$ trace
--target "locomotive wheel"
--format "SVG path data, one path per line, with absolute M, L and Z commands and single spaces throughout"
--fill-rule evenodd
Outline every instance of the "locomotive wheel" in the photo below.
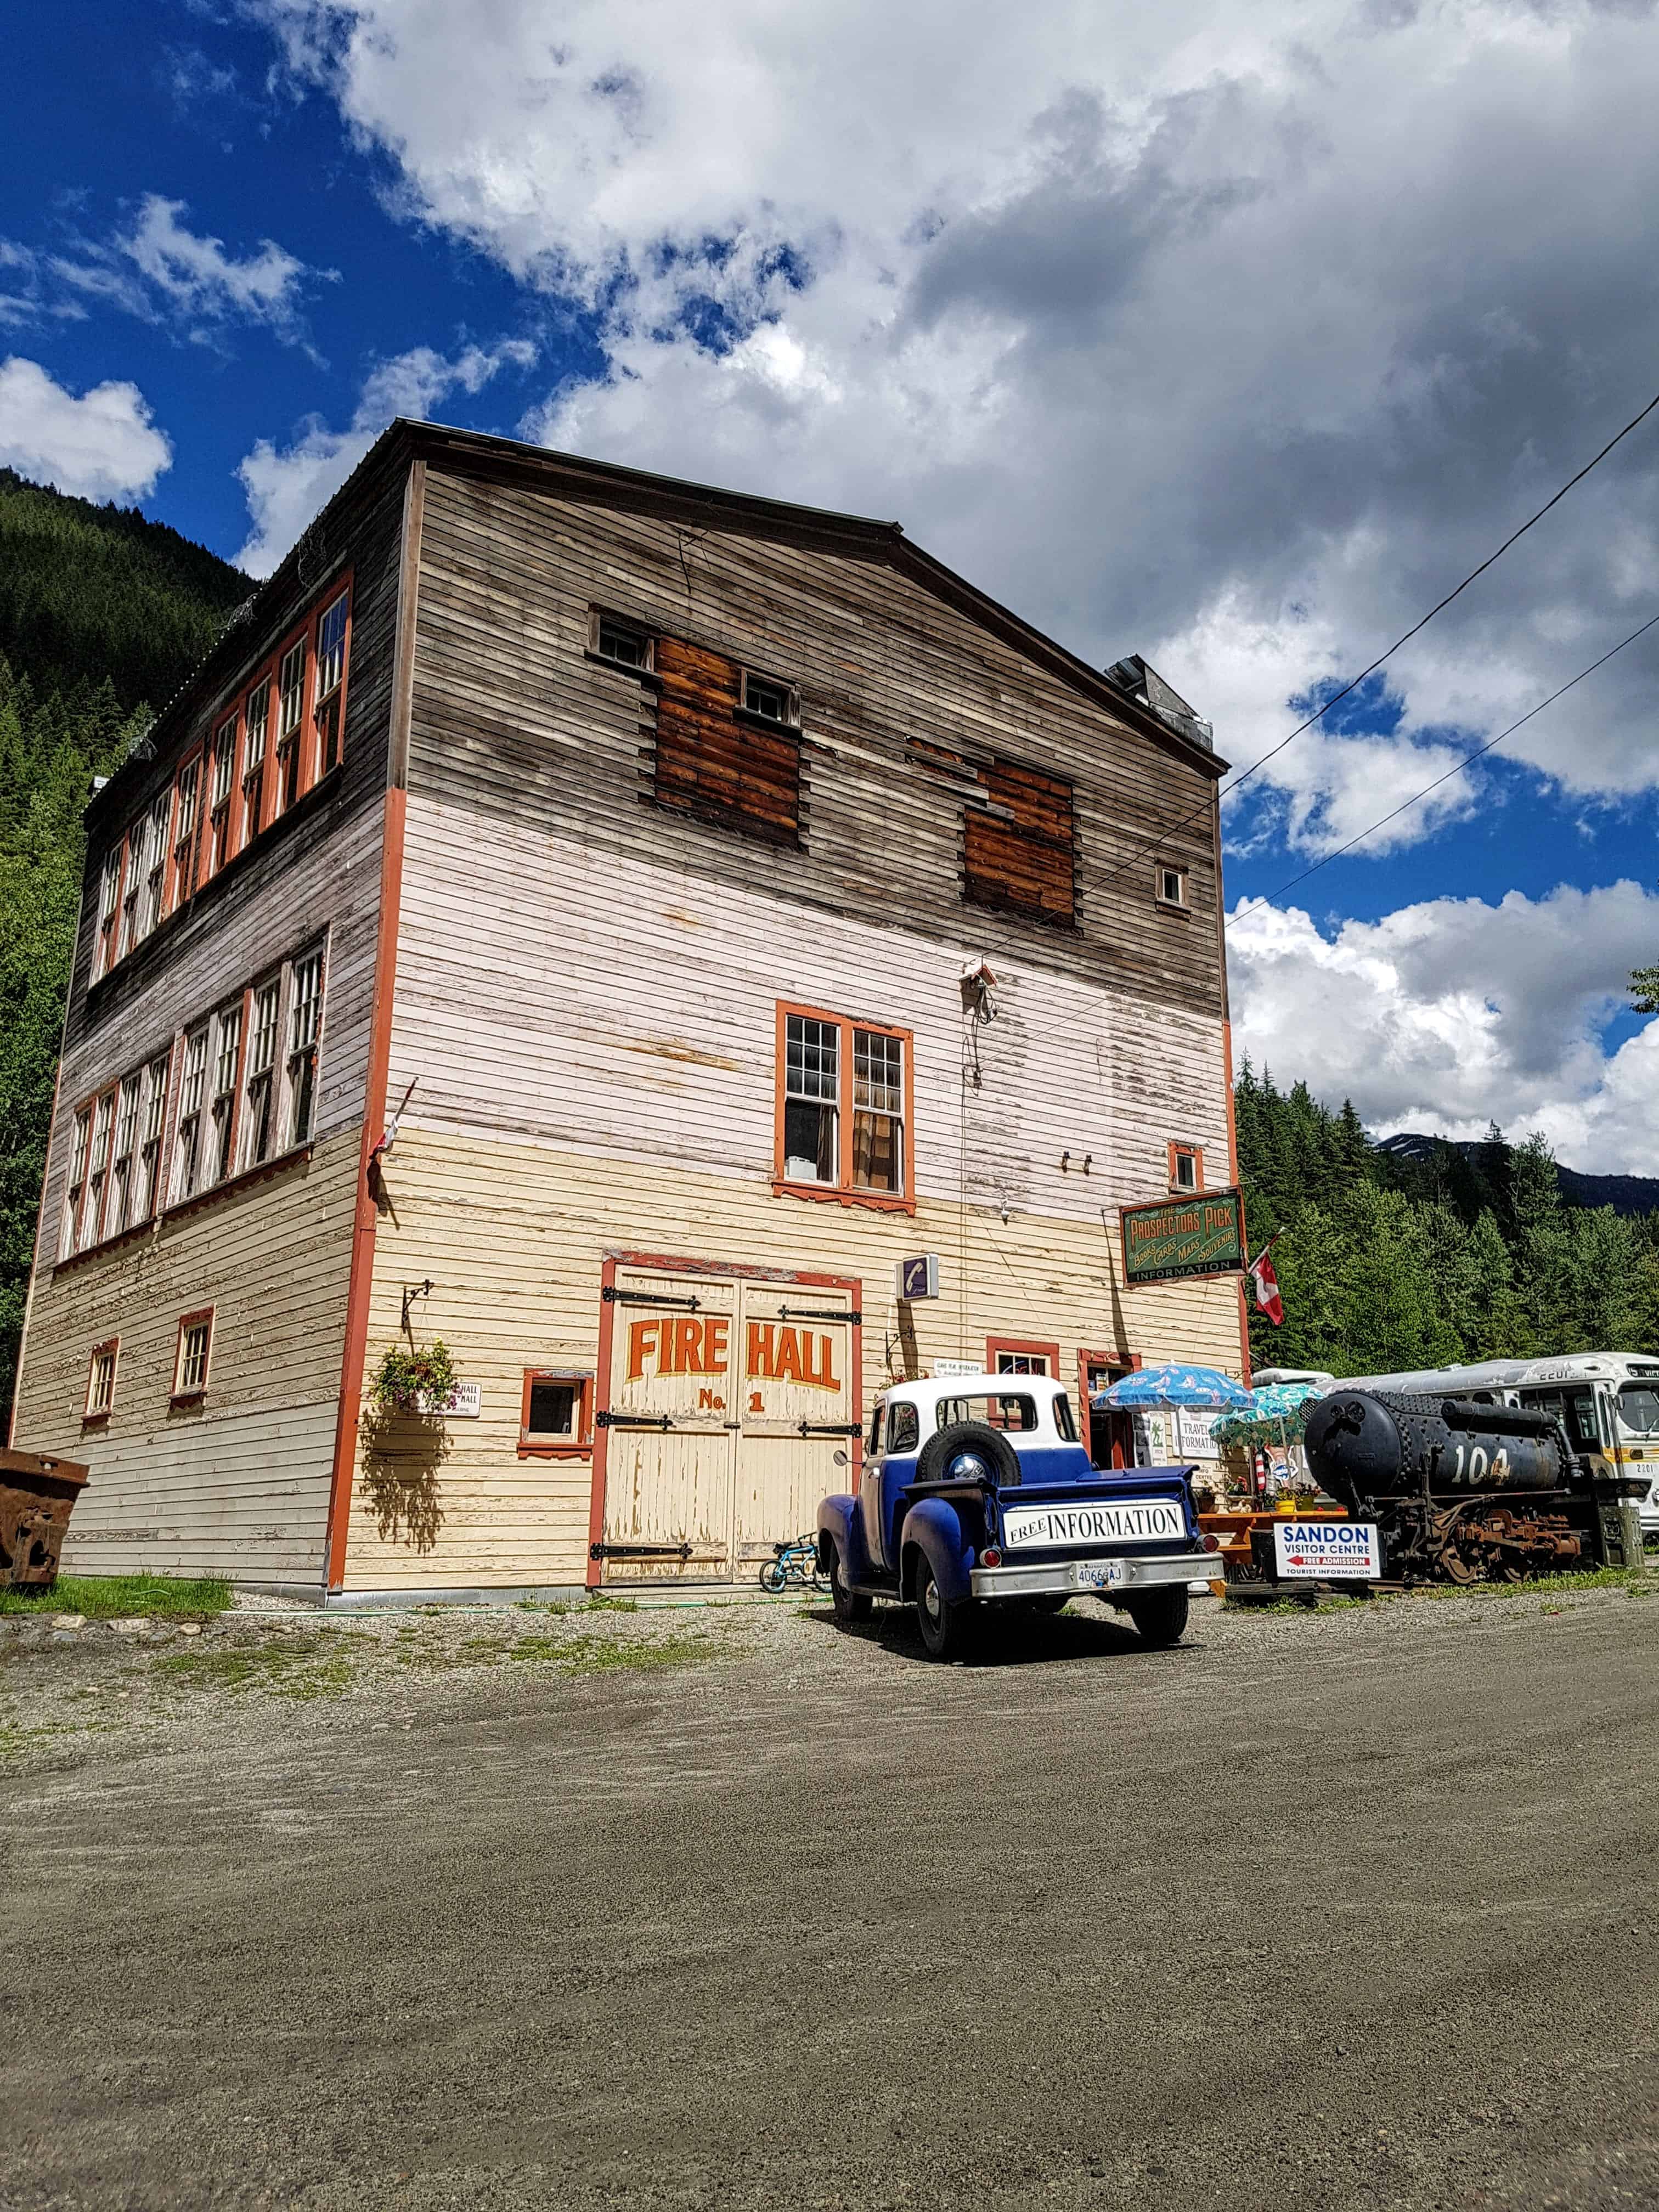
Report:
M 1461 1586 L 1469 1586 L 1481 1578 L 1479 1570 L 1466 1560 L 1459 1550 L 1449 1544 L 1441 1553 L 1437 1564 L 1449 1580 Z

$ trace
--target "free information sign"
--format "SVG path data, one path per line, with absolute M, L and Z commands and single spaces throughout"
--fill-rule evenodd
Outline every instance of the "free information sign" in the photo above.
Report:
M 1346 1521 L 1284 1520 L 1273 1524 L 1277 1571 L 1281 1578 L 1338 1579 L 1342 1578 L 1380 1579 L 1381 1573 L 1380 1546 L 1376 1524 Z

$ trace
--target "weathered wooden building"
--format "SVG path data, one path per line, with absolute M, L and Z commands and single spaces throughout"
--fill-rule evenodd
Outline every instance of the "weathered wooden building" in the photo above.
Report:
M 1116 1209 L 1233 1180 L 1215 757 L 1206 726 L 1139 660 L 1094 671 L 883 525 L 717 491 L 406 422 L 387 433 L 90 808 L 88 872 L 15 1419 L 15 1440 L 91 1462 L 66 1557 L 77 1571 L 211 1571 L 296 1591 L 568 1585 L 641 1576 L 742 1577 L 856 1467 L 863 1411 L 883 1379 L 945 1359 L 1046 1367 L 1087 1388 L 1144 1358 L 1244 1364 L 1241 1291 L 1232 1279 L 1125 1288 Z M 387 1348 L 443 1339 L 465 1387 L 446 1417 L 380 1418 L 367 1390 Z M 934 1255 L 939 1295 L 900 1298 L 896 1263 Z

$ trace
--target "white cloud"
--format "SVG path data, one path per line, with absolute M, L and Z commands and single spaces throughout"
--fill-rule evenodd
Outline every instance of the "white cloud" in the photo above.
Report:
M 1349 920 L 1328 937 L 1299 909 L 1242 908 L 1229 927 L 1229 957 L 1237 1047 L 1289 1080 L 1299 1077 L 1330 1103 L 1351 1096 L 1366 1126 L 1380 1135 L 1411 1128 L 1459 1137 L 1479 1136 L 1495 1115 L 1512 1134 L 1541 1127 L 1566 1164 L 1592 1171 L 1641 1171 L 1652 1152 L 1659 1068 L 1659 1020 L 1650 1021 L 1609 1056 L 1600 1042 L 1603 1024 L 1624 1003 L 1630 969 L 1651 963 L 1659 946 L 1659 896 L 1623 881 L 1585 891 L 1563 887 L 1534 902 L 1515 891 L 1493 906 L 1477 899 L 1437 899 L 1403 908 L 1372 924 Z
M 512 339 L 489 349 L 469 344 L 452 359 L 422 346 L 379 364 L 367 378 L 349 429 L 333 432 L 318 418 L 311 418 L 285 449 L 262 438 L 238 466 L 253 526 L 237 558 L 239 565 L 256 578 L 270 575 L 317 512 L 349 476 L 395 416 L 427 417 L 450 392 L 476 393 L 504 368 L 528 368 L 537 359 L 537 348 L 528 341 Z
M 1640 364 L 1659 358 L 1659 293 L 1642 283 L 1659 182 L 1652 9 L 1587 0 L 1286 0 L 991 5 L 991 0 L 720 0 L 678 14 L 645 0 L 507 0 L 460 11 L 434 0 L 255 0 L 298 71 L 397 166 L 405 211 L 474 245 L 526 281 L 572 293 L 599 313 L 613 367 L 605 382 L 556 394 L 532 419 L 538 435 L 641 465 L 902 519 L 926 544 L 1100 661 L 1141 648 L 1215 721 L 1223 751 L 1248 761 L 1290 727 L 1285 696 L 1370 659 L 1595 450 L 1643 398 Z M 1659 605 L 1659 428 L 1651 423 L 1395 663 L 1401 729 L 1364 748 L 1299 741 L 1271 771 L 1291 839 L 1317 853 L 1444 764 L 1449 732 L 1492 734 Z M 1652 643 L 1530 725 L 1504 749 L 1578 793 L 1625 794 L 1659 782 Z M 1407 840 L 1474 802 L 1461 781 L 1398 828 Z
M 76 398 L 37 362 L 15 356 L 0 364 L 0 462 L 33 480 L 53 485 L 64 492 L 100 501 L 146 495 L 172 461 L 172 448 L 136 385 L 106 380 Z
M 272 240 L 262 240 L 255 252 L 239 257 L 227 250 L 222 239 L 193 232 L 184 221 L 186 204 L 151 193 L 143 198 L 133 225 L 103 245 L 84 245 L 76 255 L 58 255 L 49 262 L 51 275 L 71 294 L 110 304 L 149 320 L 179 320 L 198 341 L 210 337 L 220 325 L 237 320 L 265 325 L 289 342 L 303 343 L 302 299 L 307 283 L 335 280 L 337 272 L 310 268 Z

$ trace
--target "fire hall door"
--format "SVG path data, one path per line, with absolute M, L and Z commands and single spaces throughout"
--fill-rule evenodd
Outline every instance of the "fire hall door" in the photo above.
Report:
M 742 1287 L 742 1375 L 733 1523 L 733 1546 L 738 1573 L 747 1579 L 771 1553 L 774 1544 L 815 1529 L 819 1501 L 828 1493 L 850 1490 L 858 1426 L 854 1416 L 854 1300 L 846 1291 L 747 1281 Z
M 848 1488 L 857 1435 L 854 1415 L 854 1303 L 847 1291 L 619 1268 L 609 1295 L 613 1304 L 606 1433 L 602 1580 L 606 1583 L 749 1579 L 779 1542 L 812 1528 L 823 1495 Z
M 739 1285 L 731 1279 L 683 1276 L 620 1268 L 608 1296 L 614 1306 L 606 1434 L 603 1583 L 728 1580 L 733 1574 L 732 1506 L 737 1438 L 733 1375 L 739 1358 Z

